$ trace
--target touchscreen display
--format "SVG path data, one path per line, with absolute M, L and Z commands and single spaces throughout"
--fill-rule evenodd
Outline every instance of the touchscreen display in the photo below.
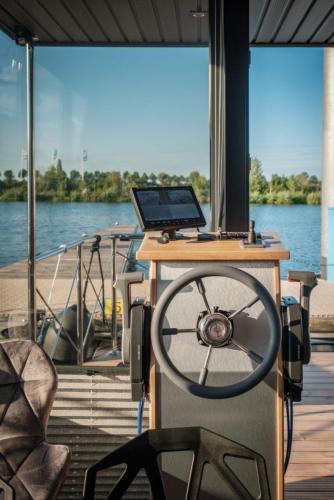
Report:
M 151 188 L 133 189 L 134 200 L 137 211 L 137 215 L 140 215 L 141 223 L 143 229 L 165 227 L 169 225 L 172 227 L 192 227 L 205 225 L 205 220 L 193 190 L 191 186 L 186 187 L 164 188 Z

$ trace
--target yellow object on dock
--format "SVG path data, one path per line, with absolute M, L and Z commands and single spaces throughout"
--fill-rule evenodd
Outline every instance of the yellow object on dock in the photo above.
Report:
M 105 312 L 106 316 L 111 316 L 112 312 L 112 299 L 106 299 L 105 304 Z M 121 299 L 117 299 L 116 302 L 116 314 L 121 317 L 123 312 L 123 303 Z

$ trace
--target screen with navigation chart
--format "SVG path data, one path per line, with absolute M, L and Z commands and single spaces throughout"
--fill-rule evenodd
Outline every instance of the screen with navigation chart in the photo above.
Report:
M 192 187 L 190 186 L 183 186 L 179 187 L 168 187 L 134 188 L 131 189 L 131 196 L 141 227 L 143 231 L 154 230 L 162 230 L 197 227 L 202 227 L 206 225 L 206 222 L 199 204 Z

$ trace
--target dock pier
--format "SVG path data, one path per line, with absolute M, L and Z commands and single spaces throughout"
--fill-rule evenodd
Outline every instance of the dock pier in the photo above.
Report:
M 28 305 L 27 280 L 27 273 L 28 269 L 26 259 L 0 268 L 0 331 L 6 328 L 8 324 L 13 327 L 20 324 L 27 313 Z M 51 256 L 36 262 L 36 287 L 45 298 L 49 297 L 56 268 L 58 264 L 57 277 L 54 284 L 51 298 L 52 308 L 59 311 L 64 308 L 75 271 L 77 258 L 76 248 L 67 249 L 64 244 L 64 252 L 60 254 Z M 112 294 L 112 255 L 110 239 L 103 239 L 100 244 L 100 253 L 105 282 L 105 292 L 107 300 L 110 301 Z M 126 267 L 133 242 L 117 240 L 116 273 L 124 271 Z M 87 304 L 94 303 L 95 297 L 91 282 L 98 291 L 101 285 L 101 277 L 99 273 L 98 260 L 94 256 L 90 273 L 91 281 L 87 289 Z M 136 230 L 136 225 L 116 225 L 95 232 L 101 236 L 115 233 L 134 234 Z M 92 238 L 84 242 L 82 248 L 83 266 L 88 267 L 94 235 Z M 45 305 L 37 293 L 37 309 L 45 309 Z M 75 300 L 75 289 L 70 299 L 71 303 Z M 83 272 L 83 282 L 85 279 L 85 272 Z

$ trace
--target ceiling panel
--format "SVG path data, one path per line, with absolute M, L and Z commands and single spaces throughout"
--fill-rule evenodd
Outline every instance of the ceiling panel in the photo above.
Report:
M 291 40 L 301 24 L 303 20 L 307 15 L 310 8 L 314 2 L 314 0 L 299 0 L 293 2 L 287 14 L 276 35 L 275 39 L 275 43 L 287 43 Z
M 197 0 L 183 0 L 183 2 L 177 1 L 175 2 L 177 14 L 181 31 L 181 41 L 186 43 L 199 42 L 200 32 L 199 28 L 199 24 L 202 20 L 194 18 L 191 14 L 191 12 L 197 10 Z
M 152 0 L 156 7 L 160 21 L 163 40 L 166 43 L 177 43 L 180 39 L 180 28 L 177 19 L 175 5 L 173 0 Z
M 292 4 L 292 0 L 271 0 L 268 6 L 267 10 L 256 38 L 257 42 L 262 43 L 269 43 L 273 41 L 290 8 Z
M 208 0 L 20 0 L 0 0 L 0 26 L 9 36 L 16 37 L 23 31 L 38 37 L 38 43 L 42 45 L 72 44 L 77 45 L 96 44 L 171 45 L 207 45 L 209 36 L 208 29 L 208 15 L 198 19 L 191 14 L 195 10 L 208 11 Z M 318 45 L 327 46 L 334 43 L 334 0 L 250 0 L 250 44 L 255 45 Z
M 317 0 L 313 6 L 310 10 L 308 14 L 293 38 L 293 43 L 303 43 L 307 42 L 312 39 L 316 32 L 324 21 L 334 5 L 334 0 Z
M 105 35 L 109 42 L 113 41 L 117 43 L 126 42 L 125 38 L 119 25 L 107 0 L 94 0 L 94 13 L 96 21 Z
M 88 38 L 82 30 L 71 14 L 67 11 L 61 2 L 61 0 L 53 0 L 52 3 L 48 0 L 38 0 L 39 2 L 47 12 L 62 28 L 67 34 L 68 38 L 68 43 L 80 40 L 84 43 L 89 42 Z M 35 34 L 35 31 L 32 31 L 32 34 Z
M 47 26 L 47 32 L 49 33 L 53 40 L 58 40 L 63 42 L 68 41 L 69 35 L 63 28 L 60 23 L 56 21 L 44 7 L 42 3 L 41 3 L 36 0 L 29 0 L 29 7 L 28 11 L 31 18 L 41 26 Z M 17 1 L 18 6 L 24 9 L 28 2 L 21 1 Z
M 158 43 L 162 42 L 162 39 L 159 19 L 156 14 L 151 0 L 140 0 L 132 1 L 130 0 L 135 17 L 136 17 L 137 23 L 140 28 L 143 38 L 145 42 L 150 41 L 153 43 Z
M 16 21 L 13 17 L 9 14 L 0 6 L 0 29 L 7 33 L 10 36 L 14 38 L 15 36 L 15 32 L 14 28 Z
M 201 35 L 200 41 L 203 43 L 207 42 L 209 39 L 209 28 L 208 24 L 207 19 L 203 19 L 200 23 L 200 32 L 201 30 L 200 37 Z M 208 0 L 202 0 L 202 9 L 204 12 L 208 12 Z
M 249 14 L 249 26 L 250 42 L 254 41 L 259 30 L 263 19 L 269 6 L 270 0 L 252 0 L 252 2 Z
M 0 5 L 5 12 L 10 14 L 13 20 L 13 24 L 12 27 L 15 32 L 23 25 L 26 29 L 35 34 L 41 39 L 52 42 L 54 39 L 47 29 L 46 24 L 42 25 L 30 15 L 26 8 L 21 6 L 17 1 L 13 0 L 1 0 Z
M 131 6 L 128 0 L 108 0 L 119 23 L 122 28 L 125 35 L 127 41 L 131 43 L 145 43 L 143 35 L 137 22 Z
M 90 41 L 93 41 L 97 43 L 103 43 L 108 41 L 108 39 L 104 33 L 96 20 L 95 15 L 95 3 L 89 2 L 85 2 L 81 0 L 70 0 L 72 1 L 63 2 L 64 6 L 73 17 L 82 30 L 86 35 Z
M 324 40 L 326 41 L 331 38 L 334 34 L 334 11 L 332 11 L 328 16 L 327 18 L 316 32 L 314 36 L 312 37 L 311 42 L 316 43 L 320 43 Z

